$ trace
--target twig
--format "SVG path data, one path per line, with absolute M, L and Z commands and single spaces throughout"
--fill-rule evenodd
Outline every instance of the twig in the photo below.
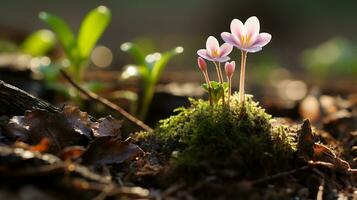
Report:
M 275 179 L 285 176 L 287 176 L 295 173 L 302 170 L 305 170 L 311 167 L 307 165 L 299 168 L 298 168 L 288 171 L 278 173 L 274 175 L 263 178 L 256 180 L 255 180 L 250 183 L 254 184 L 252 185 L 257 184 L 269 181 Z
M 153 129 L 140 120 L 135 117 L 129 113 L 119 106 L 100 96 L 90 91 L 88 91 L 83 88 L 76 83 L 65 71 L 61 70 L 60 71 L 61 73 L 66 80 L 74 87 L 82 93 L 91 99 L 96 101 L 118 112 L 124 117 L 135 125 L 143 129 L 143 130 L 151 132 Z
M 322 179 L 321 184 L 320 184 L 316 199 L 317 200 L 323 200 L 324 187 L 324 183 L 325 183 L 324 179 Z

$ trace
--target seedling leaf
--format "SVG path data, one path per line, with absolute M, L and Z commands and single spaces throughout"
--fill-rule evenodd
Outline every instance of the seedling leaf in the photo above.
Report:
M 104 6 L 100 6 L 96 8 L 89 12 L 83 20 L 80 27 L 78 35 L 78 50 L 80 54 L 83 59 L 87 59 L 98 40 L 108 25 L 111 19 L 111 13 L 109 9 Z

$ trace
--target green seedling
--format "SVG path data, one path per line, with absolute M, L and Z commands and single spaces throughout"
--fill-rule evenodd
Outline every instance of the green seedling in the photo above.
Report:
M 68 72 L 74 77 L 76 81 L 82 82 L 85 73 L 88 66 L 89 60 L 90 55 L 94 47 L 108 25 L 111 19 L 111 12 L 107 7 L 103 6 L 99 6 L 88 13 L 84 18 L 81 23 L 77 36 L 74 33 L 69 26 L 64 20 L 57 16 L 47 12 L 41 12 L 39 15 L 40 19 L 47 23 L 55 33 L 59 41 L 63 47 L 67 57 L 70 63 L 69 65 Z
M 218 102 L 222 99 L 223 99 L 224 92 L 228 90 L 228 83 L 225 82 L 221 84 L 221 83 L 215 81 L 211 81 L 210 84 L 210 88 L 207 84 L 207 83 L 201 85 L 207 91 L 209 95 L 212 99 L 212 101 L 214 104 L 218 104 Z
M 144 54 L 140 47 L 133 43 L 128 42 L 121 45 L 121 49 L 125 52 L 129 53 L 134 59 L 137 62 L 136 65 L 131 65 L 130 70 L 134 70 L 138 72 L 138 73 L 134 75 L 138 75 L 142 81 L 142 96 L 140 97 L 139 110 L 138 115 L 140 119 L 145 119 L 155 91 L 155 87 L 161 76 L 162 72 L 165 68 L 167 64 L 173 56 L 177 55 L 183 52 L 183 47 L 177 47 L 171 50 L 161 53 Z
M 44 29 L 42 29 L 34 32 L 27 37 L 20 46 L 19 49 L 20 52 L 36 57 L 44 56 L 51 50 L 52 50 L 55 45 L 56 41 L 54 33 L 52 31 Z

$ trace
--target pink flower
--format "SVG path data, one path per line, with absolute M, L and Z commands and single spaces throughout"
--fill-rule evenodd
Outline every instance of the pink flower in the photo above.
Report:
M 201 57 L 207 60 L 217 62 L 225 62 L 231 59 L 227 56 L 232 50 L 233 47 L 229 44 L 225 43 L 221 46 L 219 46 L 219 42 L 218 41 L 215 37 L 211 36 L 209 36 L 206 42 L 206 49 L 201 49 L 197 51 L 197 54 Z
M 205 61 L 202 57 L 198 57 L 197 62 L 198 62 L 198 66 L 201 71 L 206 71 L 207 69 L 207 65 Z
M 221 33 L 221 37 L 225 42 L 234 46 L 243 51 L 249 52 L 253 53 L 262 50 L 262 47 L 269 43 L 272 37 L 269 33 L 259 33 L 260 29 L 260 24 L 258 18 L 252 15 L 244 24 L 238 19 L 233 19 L 230 26 L 231 33 L 227 32 Z
M 233 62 L 226 62 L 225 65 L 225 70 L 227 77 L 230 77 L 228 78 L 232 77 L 233 74 L 235 70 L 235 61 L 231 61 Z

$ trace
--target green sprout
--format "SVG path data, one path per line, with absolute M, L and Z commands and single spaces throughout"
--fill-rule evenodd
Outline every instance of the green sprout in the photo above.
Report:
M 38 57 L 46 55 L 50 50 L 52 50 L 56 42 L 55 36 L 53 32 L 49 30 L 45 29 L 41 29 L 34 32 L 27 36 L 20 46 L 19 49 L 20 52 L 30 55 L 34 57 Z
M 130 68 L 131 69 L 135 68 L 139 76 L 142 80 L 142 95 L 141 100 L 139 104 L 140 108 L 138 115 L 140 119 L 145 119 L 155 91 L 155 87 L 161 76 L 162 72 L 165 68 L 167 64 L 173 56 L 177 55 L 183 52 L 183 47 L 179 46 L 163 53 L 158 53 L 158 52 L 147 55 L 143 53 L 142 49 L 134 43 L 127 42 L 121 45 L 121 50 L 130 54 L 134 58 L 137 63 Z
M 202 84 L 202 87 L 208 92 L 210 99 L 211 97 L 214 104 L 218 104 L 219 100 L 222 99 L 223 101 L 223 97 L 224 93 L 228 90 L 228 83 L 225 82 L 221 84 L 221 83 L 215 81 L 211 81 L 210 83 L 210 87 L 207 83 Z
M 39 14 L 39 18 L 49 25 L 56 35 L 59 41 L 63 47 L 67 57 L 70 62 L 68 70 L 74 77 L 76 81 L 82 82 L 85 73 L 88 66 L 89 60 L 90 55 L 94 47 L 108 25 L 111 19 L 111 12 L 107 7 L 103 6 L 99 6 L 88 13 L 84 18 L 81 23 L 77 37 L 73 32 L 65 21 L 59 17 L 52 14 L 46 12 L 42 12 Z
M 33 32 L 29 35 L 18 45 L 14 42 L 9 40 L 0 40 L 0 53 L 8 53 L 12 54 L 13 53 L 24 54 L 28 55 L 32 57 L 40 57 L 44 56 L 50 51 L 54 48 L 56 41 L 55 35 L 52 31 L 45 29 L 41 29 L 34 32 Z

